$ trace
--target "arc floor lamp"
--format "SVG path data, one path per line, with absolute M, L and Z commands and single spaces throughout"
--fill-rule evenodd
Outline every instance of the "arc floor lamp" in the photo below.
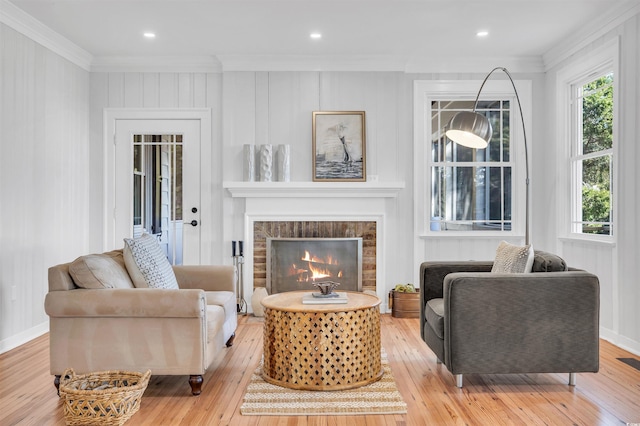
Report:
M 461 145 L 476 149 L 481 149 L 486 148 L 490 140 L 492 133 L 492 127 L 488 118 L 480 113 L 476 112 L 479 98 L 485 84 L 489 78 L 494 72 L 499 70 L 504 72 L 507 76 L 514 90 L 522 123 L 525 155 L 526 184 L 525 201 L 525 245 L 530 243 L 529 225 L 530 219 L 529 196 L 529 185 L 530 181 L 529 177 L 528 150 L 526 132 L 522 108 L 519 96 L 513 79 L 507 69 L 503 67 L 496 67 L 487 74 L 481 85 L 475 100 L 473 111 L 462 111 L 453 116 L 448 125 L 445 134 L 451 140 Z

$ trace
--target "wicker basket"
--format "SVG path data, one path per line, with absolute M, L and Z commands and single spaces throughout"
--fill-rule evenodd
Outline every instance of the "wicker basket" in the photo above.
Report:
M 141 397 L 147 386 L 151 374 L 150 369 L 145 373 L 122 371 L 107 371 L 78 375 L 71 369 L 67 369 L 61 377 L 59 389 L 60 397 L 64 399 L 63 408 L 66 425 L 122 425 L 139 410 Z

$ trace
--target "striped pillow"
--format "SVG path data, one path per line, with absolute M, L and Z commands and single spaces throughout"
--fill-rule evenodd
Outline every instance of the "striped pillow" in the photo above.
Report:
M 124 255 L 125 264 L 133 282 L 136 288 L 148 288 L 179 289 L 173 269 L 155 237 L 145 233 L 137 239 L 125 238 Z

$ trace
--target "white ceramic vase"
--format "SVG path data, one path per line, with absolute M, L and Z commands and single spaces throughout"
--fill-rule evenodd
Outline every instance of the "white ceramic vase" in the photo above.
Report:
M 244 145 L 243 159 L 243 163 L 244 181 L 251 182 L 255 181 L 256 159 L 255 149 L 255 145 L 249 144 Z
M 260 146 L 259 162 L 260 174 L 260 181 L 265 182 L 272 182 L 273 164 L 273 153 L 271 144 L 264 144 Z
M 280 144 L 282 145 L 278 145 L 277 158 L 277 177 L 278 181 L 285 182 L 290 182 L 290 145 Z
M 267 291 L 265 287 L 255 287 L 251 300 L 251 303 L 254 316 L 259 317 L 264 317 L 264 309 L 261 303 L 262 300 L 268 295 Z

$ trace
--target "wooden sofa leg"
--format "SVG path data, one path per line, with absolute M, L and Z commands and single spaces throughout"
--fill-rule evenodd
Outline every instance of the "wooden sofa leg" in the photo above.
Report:
M 201 393 L 201 389 L 203 381 L 203 376 L 201 375 L 191 375 L 189 379 L 189 383 L 191 387 L 193 396 L 194 395 L 200 395 Z
M 59 396 L 59 390 L 61 375 L 55 375 L 54 380 L 54 385 L 57 391 L 57 392 Z
M 235 333 L 233 333 L 226 343 L 226 347 L 231 347 L 235 338 Z

